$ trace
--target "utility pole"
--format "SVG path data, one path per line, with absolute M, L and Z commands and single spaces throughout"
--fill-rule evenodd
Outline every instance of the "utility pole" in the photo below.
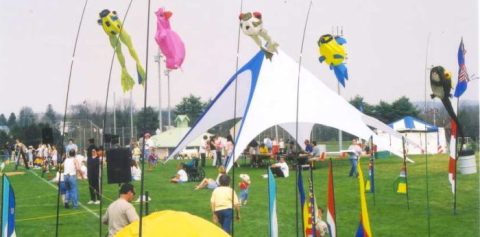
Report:
M 163 131 L 162 111 L 162 105 L 161 107 L 162 101 L 161 88 L 161 66 L 162 56 L 159 50 L 158 53 L 158 54 L 154 56 L 154 59 L 158 66 L 158 75 L 159 85 L 158 90 L 159 88 L 158 96 L 158 100 L 159 116 L 158 114 L 159 120 L 159 127 L 160 131 Z

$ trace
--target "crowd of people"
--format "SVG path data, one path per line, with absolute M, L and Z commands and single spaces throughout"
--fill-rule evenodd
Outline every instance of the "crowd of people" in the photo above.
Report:
M 18 165 L 23 161 L 26 168 L 42 168 L 46 171 L 57 168 L 55 177 L 51 181 L 58 184 L 65 208 L 79 208 L 78 180 L 87 178 L 90 199 L 86 204 L 99 205 L 102 199 L 100 191 L 100 166 L 106 162 L 104 149 L 96 145 L 94 139 L 89 139 L 89 145 L 84 151 L 86 158 L 79 154 L 78 147 L 71 138 L 65 148 L 66 156 L 62 159 L 54 145 L 46 144 L 39 144 L 36 149 L 31 146 L 26 146 L 17 139 L 13 151 L 13 159 Z M 247 205 L 251 183 L 250 175 L 244 173 L 240 174 L 240 182 L 238 183 L 239 197 L 230 185 L 231 179 L 226 172 L 227 158 L 232 154 L 234 147 L 233 139 L 228 135 L 224 141 L 216 135 L 209 137 L 204 135 L 198 151 L 199 156 L 194 166 L 206 167 L 207 159 L 212 159 L 212 166 L 217 167 L 218 176 L 210 178 L 206 177 L 195 186 L 194 190 L 205 189 L 212 190 L 210 202 L 212 214 L 212 221 L 219 224 L 227 233 L 231 233 L 231 226 L 234 219 L 240 219 L 240 207 Z M 324 160 L 324 150 L 314 141 L 304 140 L 304 147 L 297 146 L 293 141 L 286 141 L 266 138 L 262 141 L 252 140 L 244 152 L 250 156 L 251 167 L 258 167 L 265 162 L 262 156 L 272 160 L 273 164 L 269 165 L 272 172 L 277 178 L 288 178 L 291 165 Z M 118 199 L 110 204 L 105 214 L 102 218 L 102 222 L 109 225 L 109 236 L 112 236 L 123 227 L 139 218 L 131 202 L 136 194 L 132 184 L 127 183 L 120 186 Z M 142 177 L 141 162 L 147 162 L 149 171 L 153 170 L 157 165 L 159 157 L 149 134 L 145 134 L 144 138 L 139 142 L 132 141 L 130 145 L 130 153 L 131 181 L 139 181 Z M 348 149 L 348 158 L 352 165 L 349 176 L 357 176 L 356 164 L 362 151 L 357 139 L 353 139 Z M 170 183 L 184 183 L 189 181 L 187 170 L 189 164 L 179 163 L 176 174 L 170 179 Z M 322 210 L 320 207 L 317 212 L 317 236 L 325 236 L 326 231 L 325 224 L 321 219 Z M 145 149 L 142 155 L 142 145 Z

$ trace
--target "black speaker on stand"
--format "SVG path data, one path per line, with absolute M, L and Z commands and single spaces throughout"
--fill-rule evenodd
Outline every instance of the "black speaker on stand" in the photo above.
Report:
M 107 161 L 107 180 L 108 184 L 112 184 L 117 183 L 117 184 L 131 182 L 131 170 L 130 166 L 131 160 L 131 151 L 127 148 L 115 148 L 108 150 L 106 155 Z

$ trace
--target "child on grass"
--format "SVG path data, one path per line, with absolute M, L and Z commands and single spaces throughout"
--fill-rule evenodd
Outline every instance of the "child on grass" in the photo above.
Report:
M 158 157 L 155 151 L 155 149 L 154 147 L 150 147 L 150 152 L 148 156 L 148 169 L 149 171 L 154 170 L 152 169 L 156 166 L 158 158 Z
M 240 204 L 243 206 L 247 204 L 248 194 L 249 187 L 251 183 L 250 178 L 248 174 L 240 174 L 241 182 L 239 182 L 240 194 Z

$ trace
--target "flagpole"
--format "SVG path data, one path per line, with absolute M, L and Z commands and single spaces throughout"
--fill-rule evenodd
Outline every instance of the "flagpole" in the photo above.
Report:
M 144 112 L 146 112 L 147 103 L 148 73 L 149 53 L 148 46 L 149 48 L 150 29 L 149 31 L 150 23 L 151 1 L 149 0 L 147 2 L 147 17 L 146 42 L 145 69 L 144 92 Z M 139 225 L 138 229 L 139 237 L 143 236 L 142 230 L 143 226 L 143 205 L 145 201 L 143 197 L 144 193 L 144 184 L 145 172 L 141 172 L 140 195 L 140 207 L 139 214 L 140 212 L 139 219 Z M 143 134 L 142 154 L 145 154 L 145 137 Z M 146 117 L 144 115 L 142 127 L 145 132 Z M 145 162 L 142 162 L 142 171 L 145 171 Z M 141 160 L 145 161 L 145 157 Z
M 457 163 L 459 156 L 458 147 L 457 149 L 458 143 L 458 134 L 459 133 L 455 134 L 456 139 L 455 140 L 455 160 L 454 164 L 455 164 L 454 183 L 454 187 L 453 206 L 453 215 L 456 215 L 456 210 L 457 190 L 457 177 L 456 173 L 457 169 Z M 459 102 L 460 96 L 458 96 L 456 102 L 456 113 L 458 118 L 459 112 L 459 106 L 460 100 Z M 463 36 L 461 39 L 461 43 L 463 46 Z M 464 143 L 463 139 L 465 138 L 463 136 L 462 138 L 462 144 Z M 457 128 L 458 127 L 461 125 L 457 124 Z M 462 147 L 460 147 L 460 150 L 462 150 Z M 466 71 L 465 74 L 466 72 L 468 76 L 468 74 Z M 457 76 L 460 77 L 460 75 Z M 464 53 L 463 51 L 462 54 Z
M 233 117 L 233 132 L 232 137 L 233 149 L 232 154 L 228 155 L 225 160 L 225 164 L 226 168 L 231 161 L 232 165 L 232 199 L 231 197 L 232 203 L 232 214 L 231 212 L 232 217 L 231 236 L 235 236 L 234 228 L 235 224 L 234 225 L 235 206 L 234 202 L 235 188 L 234 189 L 235 181 L 235 154 L 237 138 L 236 129 L 236 118 L 237 102 L 238 78 L 237 74 L 235 79 L 234 94 Z M 238 27 L 237 34 L 237 45 L 236 58 L 235 71 L 238 71 L 239 56 L 240 44 L 240 37 L 241 27 Z M 240 15 L 243 10 L 243 0 L 240 0 Z
M 429 183 L 428 162 L 428 156 L 426 151 L 425 153 L 425 163 L 426 191 L 427 211 L 426 216 L 427 214 L 427 227 L 428 237 L 430 237 L 430 231 L 431 227 L 430 218 L 430 210 L 429 189 Z M 427 106 L 427 92 L 428 70 L 428 57 L 431 33 L 429 31 L 427 38 L 426 50 L 425 59 L 425 67 L 424 94 L 424 111 L 426 114 Z M 427 141 L 426 135 L 425 138 L 425 145 Z M 427 130 L 426 125 L 425 126 L 425 130 Z
M 407 206 L 408 211 L 409 209 L 409 199 L 408 182 L 408 174 L 407 170 L 406 155 L 405 141 L 405 137 L 402 136 L 402 140 L 403 156 L 403 166 L 405 170 L 405 178 L 406 192 Z
M 370 189 L 373 194 L 374 207 L 375 205 L 376 207 L 376 198 L 374 180 L 374 176 L 375 158 L 375 152 L 373 148 L 373 136 L 371 136 L 370 139 L 370 147 L 371 157 L 370 159 L 372 167 L 371 173 L 372 172 L 371 176 L 370 185 Z
M 77 29 L 75 41 L 73 49 L 68 78 L 66 96 L 64 110 L 61 141 L 62 147 L 65 139 L 65 132 L 67 113 L 68 104 L 69 98 L 70 88 L 74 62 L 80 31 L 84 17 L 84 16 L 88 2 L 88 0 L 85 0 L 78 27 Z M 60 185 L 61 177 L 59 177 L 57 188 L 58 189 L 57 194 L 56 217 L 55 232 L 55 236 L 58 237 L 60 216 L 60 202 L 61 196 Z M 60 150 L 58 157 L 60 157 L 60 162 L 58 162 L 56 172 L 59 172 L 61 166 L 60 166 L 63 161 L 62 159 L 64 152 L 63 146 Z
M 300 76 L 302 64 L 303 50 L 306 31 L 309 17 L 313 1 L 311 0 L 310 0 L 308 9 L 304 26 L 302 38 L 299 58 L 298 67 L 297 89 L 296 94 L 296 118 L 295 127 L 296 125 L 295 132 L 295 142 L 297 143 L 294 148 L 294 153 L 297 159 L 296 180 L 297 186 L 298 184 L 298 172 L 302 170 L 301 169 L 299 170 L 300 166 L 298 163 L 298 156 L 299 152 L 297 151 L 298 143 L 298 135 L 299 115 L 299 111 L 300 81 Z M 298 206 L 298 191 L 296 187 L 296 227 L 297 237 L 298 237 L 298 213 L 299 215 Z M 303 232 L 304 234 L 303 216 L 302 214 L 302 234 Z
M 316 230 L 317 216 L 315 215 L 317 207 L 315 204 L 315 202 L 312 203 L 312 200 L 310 200 L 310 203 L 313 207 L 310 208 L 312 209 L 308 211 L 312 211 L 311 215 L 312 219 L 312 229 L 313 237 L 316 237 Z M 311 163 L 309 164 L 310 172 L 310 180 L 312 188 L 311 192 L 314 197 L 313 184 L 314 186 L 313 177 L 313 167 Z
M 6 176 L 4 172 L 2 175 L 2 192 L 1 190 L 2 195 L 1 197 L 2 201 L 1 210 L 0 219 L 0 223 L 2 226 L 0 229 L 1 232 L 0 233 L 3 232 L 3 216 L 5 205 L 4 201 L 3 203 L 3 198 L 5 194 L 4 193 L 5 176 Z M 3 235 L 1 234 L 0 234 L 1 237 Z M 57 207 L 58 209 L 58 204 Z M 58 224 L 57 225 L 58 227 Z

